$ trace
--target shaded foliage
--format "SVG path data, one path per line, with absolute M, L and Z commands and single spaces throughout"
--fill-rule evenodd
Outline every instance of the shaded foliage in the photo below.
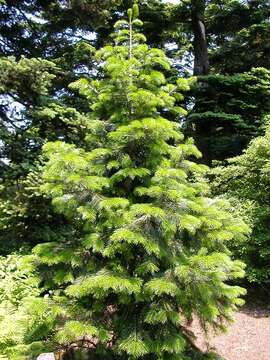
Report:
M 212 160 L 222 160 L 240 154 L 251 139 L 257 136 L 261 133 L 261 128 L 264 123 L 264 116 L 270 112 L 270 71 L 264 68 L 253 68 L 249 72 L 236 74 L 230 76 L 222 75 L 212 75 L 199 77 L 197 82 L 193 88 L 191 94 L 195 100 L 195 105 L 188 115 L 186 126 L 188 132 L 194 136 L 197 142 L 199 148 L 203 153 L 205 161 L 210 164 Z
M 270 243 L 269 238 L 269 209 L 268 205 L 269 189 L 269 135 L 270 137 L 269 125 L 267 125 L 263 136 L 258 137 L 252 141 L 247 149 L 242 155 L 228 160 L 228 166 L 215 168 L 213 172 L 215 179 L 213 186 L 215 193 L 224 194 L 229 197 L 234 197 L 238 203 L 238 211 L 242 212 L 242 216 L 245 216 L 253 228 L 253 231 L 249 241 L 243 244 L 232 244 L 236 256 L 241 257 L 247 264 L 247 278 L 250 282 L 254 282 L 263 285 L 269 284 L 270 275 L 269 262 Z

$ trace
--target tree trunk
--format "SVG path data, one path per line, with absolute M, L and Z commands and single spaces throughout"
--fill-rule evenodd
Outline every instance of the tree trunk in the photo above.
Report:
M 193 44 L 194 50 L 194 69 L 193 71 L 194 75 L 204 75 L 208 74 L 209 70 L 209 65 L 208 50 L 206 36 L 206 32 L 204 18 L 205 4 L 205 0 L 191 0 L 192 6 L 192 25 L 194 36 Z

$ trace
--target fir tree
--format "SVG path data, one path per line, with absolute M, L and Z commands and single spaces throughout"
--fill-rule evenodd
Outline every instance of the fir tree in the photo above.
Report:
M 226 281 L 243 276 L 243 264 L 230 258 L 226 242 L 242 239 L 248 227 L 228 213 L 225 202 L 207 197 L 208 187 L 202 176 L 208 168 L 187 159 L 201 157 L 191 138 L 184 141 L 180 129 L 181 119 L 186 113 L 181 104 L 183 97 L 182 92 L 189 89 L 189 80 L 178 79 L 176 84 L 169 83 L 164 74 L 170 70 L 170 63 L 162 51 L 145 45 L 145 36 L 137 30 L 143 25 L 138 18 L 138 5 L 128 10 L 128 20 L 115 23 L 114 46 L 106 46 L 97 52 L 96 57 L 103 74 L 99 80 L 84 78 L 70 85 L 87 99 L 92 109 L 86 140 L 88 145 L 85 149 L 59 141 L 45 144 L 44 151 L 48 159 L 43 174 L 43 192 L 51 197 L 55 207 L 73 226 L 72 236 L 58 241 L 38 245 L 34 250 L 36 261 L 44 287 L 51 290 L 50 320 L 54 313 L 55 319 L 39 333 L 44 316 L 27 339 L 28 343 L 43 339 L 46 346 L 50 343 L 66 351 L 93 352 L 96 359 L 189 359 L 193 348 L 189 334 L 184 325 L 196 313 L 205 329 L 211 326 L 223 329 L 225 320 L 231 318 L 232 312 L 242 301 L 239 297 L 245 290 L 236 286 L 228 285 Z

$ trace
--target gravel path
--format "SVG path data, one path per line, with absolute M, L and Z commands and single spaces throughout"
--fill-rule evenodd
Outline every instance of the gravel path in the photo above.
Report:
M 227 360 L 270 360 L 270 310 L 256 307 L 257 308 L 246 307 L 235 314 L 235 321 L 229 328 L 228 333 L 214 336 L 211 336 L 208 346 L 196 321 L 192 326 L 193 329 L 197 337 L 197 344 L 201 349 L 206 350 L 207 348 L 213 349 Z

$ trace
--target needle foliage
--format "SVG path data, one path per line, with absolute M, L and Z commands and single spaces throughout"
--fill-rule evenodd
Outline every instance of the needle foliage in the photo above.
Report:
M 191 359 L 195 349 L 185 324 L 196 313 L 206 331 L 209 325 L 224 330 L 224 321 L 230 319 L 234 309 L 243 302 L 239 297 L 246 292 L 238 286 L 229 285 L 227 281 L 244 276 L 244 264 L 231 259 L 226 243 L 243 238 L 248 230 L 246 225 L 228 212 L 224 201 L 208 198 L 208 185 L 202 176 L 208 168 L 193 161 L 201 155 L 191 139 L 184 140 L 179 125 L 186 112 L 181 105 L 184 91 L 188 90 L 192 80 L 178 79 L 176 83 L 170 83 L 165 77 L 171 66 L 163 51 L 147 46 L 145 37 L 139 30 L 142 24 L 138 17 L 138 7 L 136 3 L 128 12 L 128 19 L 115 23 L 114 42 L 95 53 L 101 76 L 97 81 L 84 77 L 72 84 L 71 88 L 87 99 L 91 107 L 85 147 L 81 148 L 59 141 L 47 143 L 43 148 L 47 161 L 43 171 L 42 193 L 51 198 L 56 210 L 72 224 L 72 234 L 58 241 L 39 244 L 34 248 L 35 260 L 43 286 L 51 295 L 40 305 L 45 311 L 39 322 L 28 337 L 27 342 L 43 341 L 45 347 L 54 343 L 54 348 L 67 354 L 75 351 L 80 356 L 94 354 L 95 359 L 120 359 L 169 360 Z

